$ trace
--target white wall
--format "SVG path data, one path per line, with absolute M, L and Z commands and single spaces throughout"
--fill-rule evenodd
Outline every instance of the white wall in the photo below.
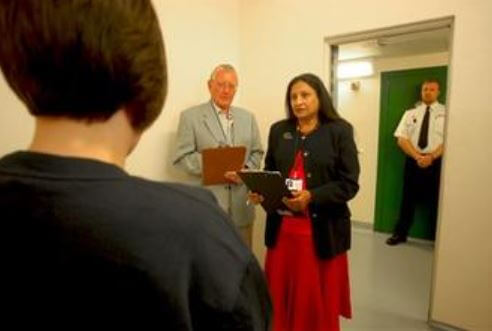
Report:
M 34 122 L 32 118 L 16 96 L 12 93 L 2 75 L 0 75 L 0 156 L 1 156 L 12 151 L 25 148 L 31 140 L 34 127 Z
M 365 59 L 373 63 L 374 73 L 371 77 L 354 79 L 340 80 L 338 86 L 338 103 L 337 108 L 342 116 L 348 120 L 354 127 L 354 133 L 359 155 L 359 160 L 361 168 L 361 172 L 359 181 L 360 189 L 357 195 L 350 203 L 350 208 L 352 212 L 352 219 L 361 222 L 373 224 L 374 220 L 376 192 L 378 149 L 379 129 L 381 72 L 446 65 L 449 61 L 447 52 L 421 55 Z M 354 92 L 350 87 L 351 82 L 360 82 L 360 89 Z
M 193 1 L 167 0 L 165 1 L 154 1 L 164 35 L 168 62 L 169 84 L 169 91 L 167 100 L 162 114 L 150 130 L 144 135 L 142 140 L 128 160 L 127 168 L 132 173 L 158 180 L 187 180 L 186 176 L 172 166 L 171 162 L 180 111 L 193 105 L 204 102 L 210 98 L 207 87 L 207 81 L 211 72 L 216 65 L 224 62 L 239 66 L 239 5 L 237 1 L 206 0 Z M 241 102 L 238 94 L 236 101 Z
M 323 42 L 324 38 L 455 15 L 455 24 L 449 90 L 449 113 L 447 125 L 447 147 L 442 177 L 440 220 L 442 226 L 439 230 L 436 245 L 435 283 L 432 295 L 431 319 L 471 330 L 492 330 L 492 242 L 489 237 L 492 231 L 490 205 L 490 188 L 492 184 L 490 165 L 492 158 L 488 142 L 492 140 L 490 101 L 490 83 L 492 48 L 490 41 L 490 14 L 492 10 L 492 2 L 488 0 L 461 1 L 457 0 L 423 0 L 401 1 L 375 0 L 366 2 L 355 0 L 338 1 L 334 0 L 249 0 L 241 2 L 241 13 L 243 20 L 241 28 L 241 67 L 247 86 L 243 91 L 243 101 L 264 115 L 262 128 L 266 129 L 267 123 L 283 117 L 283 94 L 288 80 L 298 73 L 310 71 L 322 76 L 326 72 Z

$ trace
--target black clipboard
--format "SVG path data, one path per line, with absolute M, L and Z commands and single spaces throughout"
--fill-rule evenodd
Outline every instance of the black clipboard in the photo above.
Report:
M 290 197 L 291 193 L 287 187 L 285 179 L 279 171 L 244 170 L 237 172 L 237 173 L 250 191 L 260 194 L 264 197 L 264 201 L 261 204 L 264 209 L 267 213 L 272 213 L 280 210 L 283 211 L 287 211 L 288 209 L 282 201 L 282 197 Z

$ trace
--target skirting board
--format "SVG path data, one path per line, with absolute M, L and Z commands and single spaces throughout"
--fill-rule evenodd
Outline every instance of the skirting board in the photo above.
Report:
M 351 222 L 354 227 L 356 228 L 368 230 L 373 230 L 374 224 L 372 223 L 365 222 L 356 220 L 352 220 Z
M 444 331 L 467 331 L 466 329 L 458 328 L 441 322 L 433 321 L 435 320 L 430 320 L 428 323 L 431 327 L 437 329 L 435 330 Z
M 374 232 L 374 225 L 375 224 L 366 222 L 355 220 L 351 220 L 351 223 L 354 229 Z M 430 245 L 434 245 L 434 241 L 432 240 L 421 239 L 410 237 L 408 239 L 409 242 L 414 242 L 420 244 Z M 382 232 L 376 232 L 379 233 L 384 233 Z M 387 234 L 390 235 L 390 233 Z

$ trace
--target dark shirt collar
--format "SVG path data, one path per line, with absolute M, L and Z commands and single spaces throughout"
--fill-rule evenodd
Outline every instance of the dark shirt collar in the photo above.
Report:
M 0 173 L 15 175 L 19 175 L 36 177 L 68 179 L 68 178 L 77 179 L 116 179 L 129 176 L 124 170 L 112 164 L 93 159 L 72 157 L 67 157 L 28 151 L 18 151 L 7 155 L 0 159 Z

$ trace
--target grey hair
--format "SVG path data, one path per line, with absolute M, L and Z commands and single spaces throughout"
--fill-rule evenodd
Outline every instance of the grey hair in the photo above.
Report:
M 235 73 L 237 73 L 234 67 L 230 64 L 221 64 L 216 67 L 215 67 L 210 76 L 210 81 L 214 80 L 216 77 L 218 72 L 223 70 L 224 71 L 231 71 Z

